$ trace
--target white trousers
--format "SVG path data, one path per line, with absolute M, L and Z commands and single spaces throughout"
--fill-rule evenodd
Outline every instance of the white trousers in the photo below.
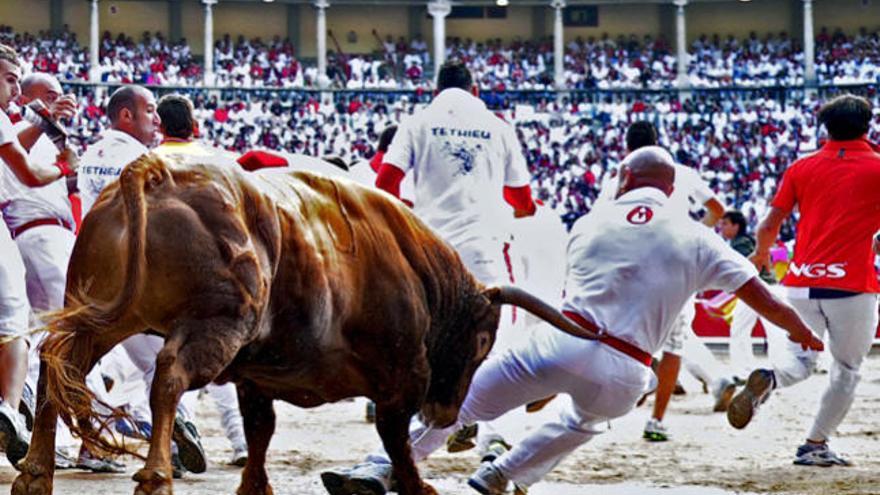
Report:
M 710 388 L 714 388 L 720 379 L 729 374 L 724 367 L 695 333 L 692 326 L 695 315 L 695 298 L 691 297 L 681 312 L 669 337 L 664 345 L 664 351 L 681 357 L 683 365 L 692 375 L 706 383 Z
M 164 345 L 164 338 L 152 335 L 140 334 L 128 338 L 121 344 L 133 364 L 141 372 L 141 377 L 145 384 L 145 395 L 129 396 L 130 404 L 135 413 L 135 417 L 150 421 L 149 396 L 155 372 L 155 365 L 156 357 Z M 211 383 L 204 389 L 214 402 L 221 417 L 221 424 L 226 435 L 233 447 L 240 447 L 246 445 L 243 426 L 243 421 L 240 412 L 235 386 L 230 383 L 222 385 L 218 385 Z M 178 405 L 178 410 L 187 421 L 194 421 L 199 394 L 199 390 L 185 391 Z
M 30 310 L 27 297 L 25 281 L 25 268 L 17 246 L 11 238 L 7 226 L 0 221 L 0 337 L 24 335 L 28 328 L 28 322 Z
M 809 327 L 822 339 L 827 334 L 828 349 L 833 359 L 829 376 L 829 384 L 823 394 L 818 412 L 807 438 L 816 441 L 824 441 L 832 436 L 845 417 L 853 402 L 856 387 L 861 378 L 859 368 L 870 350 L 878 324 L 878 294 L 865 293 L 850 297 L 835 299 L 788 299 Z M 786 387 L 804 380 L 812 373 L 818 353 L 801 349 L 800 345 L 787 340 L 780 340 L 777 335 L 770 343 L 770 350 L 777 386 Z
M 557 393 L 567 394 L 571 401 L 561 411 L 558 420 L 544 424 L 511 450 L 496 460 L 495 465 L 508 478 L 522 485 L 530 485 L 538 481 L 577 447 L 604 431 L 602 427 L 608 420 L 622 416 L 631 410 L 643 393 L 654 386 L 655 379 L 651 369 L 602 343 L 575 338 L 545 325 L 539 328 L 534 339 L 489 360 L 478 368 L 455 425 L 443 429 L 427 427 L 416 419 L 411 426 L 410 439 L 414 460 L 419 461 L 444 444 L 447 436 L 464 424 L 495 419 L 510 410 Z M 370 462 L 390 463 L 384 450 L 367 457 Z
M 67 269 L 76 238 L 73 232 L 60 226 L 49 225 L 36 227 L 26 231 L 16 238 L 15 241 L 21 253 L 26 270 L 26 282 L 28 298 L 34 311 L 41 312 L 63 308 Z

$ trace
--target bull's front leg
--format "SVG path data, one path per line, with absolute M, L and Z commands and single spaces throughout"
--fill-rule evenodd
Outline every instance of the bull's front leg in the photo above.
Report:
M 397 483 L 398 491 L 401 495 L 436 495 L 437 493 L 431 486 L 422 481 L 412 456 L 409 440 L 409 426 L 413 413 L 404 408 L 379 404 L 377 407 L 376 426 L 386 451 L 392 463 L 394 477 Z
M 237 387 L 239 403 L 243 421 L 248 448 L 248 459 L 243 471 L 241 483 L 237 491 L 237 495 L 273 495 L 273 491 L 269 483 L 265 466 L 266 454 L 271 438 L 274 433 L 276 416 L 274 411 L 272 399 L 259 392 L 251 383 L 245 383 Z
M 52 493 L 55 464 L 55 438 L 58 415 L 57 410 L 48 399 L 47 392 L 47 367 L 42 361 L 37 389 L 36 414 L 33 435 L 27 457 L 18 463 L 17 467 L 20 472 L 13 483 L 11 491 L 12 495 L 48 495 Z

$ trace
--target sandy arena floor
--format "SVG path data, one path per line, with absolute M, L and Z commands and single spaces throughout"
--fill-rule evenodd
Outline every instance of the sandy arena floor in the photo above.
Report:
M 807 468 L 791 465 L 794 450 L 802 441 L 828 377 L 817 375 L 796 387 L 775 393 L 752 424 L 745 431 L 736 431 L 728 426 L 724 415 L 711 413 L 711 398 L 692 386 L 689 394 L 674 398 L 666 421 L 674 440 L 663 444 L 649 444 L 640 438 L 651 402 L 614 422 L 610 431 L 580 449 L 539 484 L 530 489 L 530 495 L 664 495 L 720 495 L 734 493 L 768 493 L 817 495 L 880 494 L 880 356 L 872 356 L 863 370 L 863 378 L 855 404 L 832 447 L 857 463 L 852 468 Z M 353 465 L 378 444 L 374 428 L 363 421 L 363 399 L 305 411 L 279 402 L 276 406 L 279 425 L 270 449 L 269 475 L 277 495 L 324 495 L 318 474 L 325 468 Z M 239 479 L 240 469 L 223 466 L 230 453 L 210 400 L 200 402 L 199 423 L 212 464 L 204 475 L 190 475 L 174 484 L 177 495 L 234 494 Z M 454 455 L 439 453 L 421 466 L 423 476 L 444 494 L 473 494 L 464 481 L 479 463 L 474 451 Z M 134 485 L 129 478 L 141 463 L 128 458 L 128 474 L 111 476 L 64 470 L 57 475 L 55 494 L 103 495 L 132 493 Z M 511 419 L 517 430 L 526 431 L 555 414 L 553 404 L 540 413 Z M 7 493 L 15 472 L 2 456 L 0 467 L 0 492 Z

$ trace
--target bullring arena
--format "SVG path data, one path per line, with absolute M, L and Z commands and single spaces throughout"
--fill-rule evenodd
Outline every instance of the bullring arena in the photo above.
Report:
M 0 0 L 0 397 L 0 494 L 119 494 L 358 495 L 409 494 L 576 495 L 880 494 L 880 191 L 880 1 L 859 0 Z M 476 423 L 482 436 L 464 439 L 461 423 Z

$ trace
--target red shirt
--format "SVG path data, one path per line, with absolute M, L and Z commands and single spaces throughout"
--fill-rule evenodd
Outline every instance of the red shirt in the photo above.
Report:
M 782 284 L 794 287 L 818 287 L 860 292 L 880 292 L 880 288 L 873 264 L 872 238 L 880 227 L 880 157 L 866 140 L 829 141 L 818 151 L 795 162 L 786 172 L 771 206 L 790 212 L 796 205 L 800 211 L 794 256 Z

